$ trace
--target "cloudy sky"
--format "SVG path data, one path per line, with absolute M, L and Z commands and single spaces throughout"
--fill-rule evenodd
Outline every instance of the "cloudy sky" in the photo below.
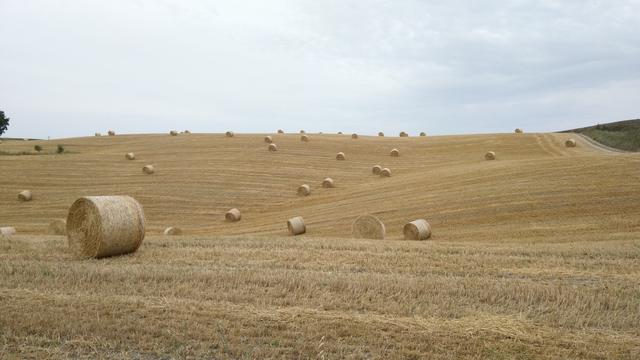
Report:
M 84 136 L 112 128 L 120 133 L 141 132 L 163 132 L 173 129 L 203 132 L 271 132 L 275 129 L 365 133 L 410 131 L 437 134 L 505 132 L 519 126 L 528 131 L 553 131 L 597 123 L 640 117 L 640 0 L 581 1 L 523 0 L 450 1 L 374 0 L 226 0 L 136 0 L 0 0 L 0 107 L 12 120 L 6 136 L 53 137 Z

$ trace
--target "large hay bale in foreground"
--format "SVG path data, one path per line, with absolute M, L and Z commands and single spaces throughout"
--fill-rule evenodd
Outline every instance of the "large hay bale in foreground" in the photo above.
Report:
M 358 134 L 354 133 L 351 135 L 352 140 L 353 139 L 358 139 Z
M 292 218 L 287 221 L 287 226 L 289 234 L 294 236 L 302 234 L 306 232 L 306 227 L 304 221 L 304 220 L 301 216 L 297 216 L 297 217 Z
M 572 148 L 577 146 L 577 144 L 575 140 L 571 138 L 565 141 L 565 146 L 568 147 Z
M 0 235 L 3 237 L 7 238 L 15 234 L 16 233 L 16 229 L 13 227 L 0 227 Z
M 108 135 L 111 136 L 115 136 L 115 131 L 111 130 L 108 130 Z
M 378 132 L 378 136 L 380 137 L 384 137 L 384 133 L 382 132 Z
M 171 130 L 170 133 L 171 136 L 178 136 L 178 132 L 174 130 Z
M 277 150 L 277 145 L 273 143 L 271 143 L 270 145 L 269 143 L 268 150 L 272 152 L 278 151 Z
M 297 190 L 297 195 L 302 196 L 306 196 L 310 195 L 311 191 L 310 186 L 307 184 L 302 184 L 304 185 L 300 185 Z
M 426 220 L 422 219 L 418 219 L 410 222 L 405 225 L 403 229 L 404 236 L 405 240 L 424 240 L 428 239 L 431 235 L 431 226 Z
M 372 169 L 372 173 L 375 175 L 379 175 L 382 169 L 383 168 L 379 165 L 374 165 Z
M 155 169 L 153 165 L 145 165 L 143 168 L 143 173 L 148 174 L 153 174 L 155 173 Z
M 177 227 L 168 227 L 163 231 L 164 235 L 168 236 L 181 235 L 183 230 Z
M 231 209 L 225 213 L 225 219 L 230 222 L 235 222 L 241 220 L 241 213 L 237 208 L 233 208 Z
M 362 215 L 355 220 L 352 225 L 352 237 L 360 239 L 379 239 L 381 240 L 385 238 L 386 230 L 384 224 L 376 217 L 372 215 Z
M 306 135 L 301 135 L 300 140 L 303 142 L 307 142 L 309 141 L 309 137 Z
M 226 137 L 234 137 L 234 133 L 231 131 L 227 131 L 225 134 Z
M 135 158 L 135 154 L 131 152 L 125 155 L 125 158 L 128 160 L 134 160 Z
M 394 149 L 391 150 L 390 155 L 393 157 L 399 157 L 399 150 L 394 148 Z
M 516 134 L 522 134 L 523 132 L 523 130 L 519 128 L 516 128 L 515 131 Z
M 384 169 L 381 169 L 380 174 L 381 177 L 391 177 L 391 173 L 390 169 L 386 168 L 382 168 Z
M 22 201 L 31 201 L 32 199 L 32 194 L 30 190 L 22 190 L 18 195 L 18 199 Z
M 342 152 L 338 152 L 336 156 L 336 160 L 345 160 L 346 158 L 345 154 Z
M 145 234 L 145 218 L 142 206 L 134 198 L 127 196 L 88 196 L 77 199 L 72 205 L 67 216 L 67 231 L 69 250 L 78 257 L 98 258 L 129 253 L 136 251 L 143 241 Z
M 494 160 L 496 159 L 496 155 L 494 151 L 487 151 L 484 156 L 486 160 Z
M 335 187 L 333 178 L 328 177 L 323 180 L 322 185 L 323 188 L 333 188 Z
M 64 219 L 53 219 L 49 224 L 48 228 L 48 232 L 49 234 L 58 235 L 66 235 L 66 220 Z
M 264 142 L 269 144 L 273 143 L 273 141 L 272 136 L 266 136 L 265 135 Z

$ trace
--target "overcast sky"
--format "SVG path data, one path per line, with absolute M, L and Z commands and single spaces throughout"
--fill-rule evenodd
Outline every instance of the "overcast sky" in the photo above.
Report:
M 271 132 L 276 130 L 374 133 L 378 131 L 440 134 L 506 132 L 520 126 L 527 131 L 553 131 L 604 122 L 640 117 L 640 0 L 585 1 L 517 0 L 454 1 L 368 0 L 230 0 L 226 1 L 132 0 L 0 0 L 0 107 L 12 121 L 6 136 L 47 138 L 91 135 L 113 129 L 120 133 L 141 132 L 165 132 L 172 129 L 202 132 Z

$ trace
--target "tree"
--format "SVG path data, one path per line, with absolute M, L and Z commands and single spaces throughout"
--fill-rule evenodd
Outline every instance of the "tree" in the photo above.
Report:
M 7 129 L 9 125 L 9 122 L 10 118 L 5 117 L 5 115 L 3 111 L 0 111 L 0 135 L 2 135 Z
M 35 144 L 34 149 L 38 152 L 42 151 L 42 147 L 40 145 L 36 145 Z

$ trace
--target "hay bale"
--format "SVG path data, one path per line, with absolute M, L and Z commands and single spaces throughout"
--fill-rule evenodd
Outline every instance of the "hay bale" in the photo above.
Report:
M 111 136 L 115 136 L 115 131 L 111 130 L 108 130 L 108 135 Z
M 232 208 L 225 213 L 225 219 L 230 222 L 235 222 L 241 220 L 241 212 L 236 208 Z
M 306 131 L 304 130 L 300 130 L 299 133 L 302 134 L 306 134 Z
M 187 134 L 191 134 L 190 130 L 184 130 L 183 133 Z
M 419 136 L 424 137 L 426 136 L 426 133 L 424 132 L 420 132 Z
M 328 177 L 323 180 L 322 185 L 323 188 L 333 188 L 335 187 L 333 178 Z
M 101 133 L 97 132 L 95 132 L 94 136 L 96 137 L 100 137 L 101 135 Z
M 145 165 L 143 168 L 143 173 L 148 174 L 154 174 L 155 170 L 155 169 L 153 165 Z
M 231 138 L 229 137 L 234 137 L 234 133 L 231 131 L 227 131 L 225 134 L 225 136 Z
M 375 175 L 379 175 L 382 170 L 382 167 L 379 165 L 374 165 L 372 169 L 372 173 Z
M 131 152 L 130 152 L 126 154 L 125 157 L 128 160 L 134 160 L 135 158 L 135 154 Z
M 297 217 L 292 218 L 287 221 L 287 226 L 289 234 L 294 236 L 302 234 L 306 232 L 306 227 L 304 221 L 304 220 L 301 216 L 297 216 Z
M 7 238 L 15 234 L 16 233 L 16 229 L 13 227 L 0 227 L 0 235 L 3 237 Z
M 384 137 L 384 133 L 382 132 L 378 132 L 378 136 L 380 137 Z
M 273 143 L 271 143 L 270 145 L 269 143 L 268 150 L 272 152 L 278 151 L 277 150 L 277 145 Z
M 354 133 L 351 135 L 352 140 L 353 139 L 358 139 L 358 134 Z
M 409 136 L 408 133 L 407 133 L 403 131 L 401 132 L 400 132 L 399 136 L 402 137 L 407 137 Z
M 127 196 L 89 196 L 80 198 L 72 204 L 67 217 L 67 231 L 69 250 L 78 257 L 98 258 L 135 252 L 141 244 L 145 235 L 145 218 L 142 206 L 134 198 Z
M 577 144 L 575 140 L 571 138 L 565 141 L 565 146 L 568 147 L 572 148 L 577 146 Z
M 273 143 L 273 140 L 271 136 L 265 136 L 264 141 L 264 142 L 269 144 Z
M 178 136 L 178 132 L 174 130 L 171 130 L 170 133 L 171 136 Z
M 49 234 L 58 235 L 66 235 L 66 220 L 64 219 L 53 219 L 49 224 L 48 228 L 48 232 Z
M 309 137 L 306 135 L 301 135 L 300 140 L 304 142 L 308 142 L 309 141 Z
M 523 130 L 519 128 L 516 128 L 515 131 L 516 134 L 522 134 L 523 132 Z
M 341 135 L 344 133 L 340 131 L 336 134 Z
M 399 157 L 399 150 L 394 148 L 394 149 L 391 150 L 390 155 L 393 157 Z
M 180 228 L 176 227 L 167 227 L 163 232 L 165 236 L 169 236 L 180 235 L 182 234 L 182 230 Z
M 31 201 L 32 199 L 32 194 L 30 190 L 22 190 L 18 195 L 18 199 L 22 201 Z
M 384 224 L 376 217 L 372 215 L 362 215 L 355 220 L 352 225 L 352 237 L 359 239 L 378 239 L 382 240 L 385 238 L 386 230 Z
M 277 132 L 279 134 L 284 134 L 284 130 L 280 129 L 278 129 Z
M 408 223 L 403 227 L 403 231 L 405 240 L 424 240 L 428 239 L 431 235 L 431 226 L 426 220 L 422 219 L 418 219 Z
M 338 152 L 336 156 L 336 160 L 345 160 L 346 158 L 344 153 L 342 152 Z
M 310 186 L 306 184 L 302 184 L 304 185 L 300 185 L 297 190 L 297 195 L 302 196 L 306 196 L 310 195 L 311 191 Z
M 484 156 L 486 160 L 494 160 L 496 159 L 496 155 L 494 151 L 487 151 Z
M 390 169 L 386 168 L 382 168 L 384 169 L 381 169 L 380 174 L 381 177 L 391 177 L 391 174 Z

